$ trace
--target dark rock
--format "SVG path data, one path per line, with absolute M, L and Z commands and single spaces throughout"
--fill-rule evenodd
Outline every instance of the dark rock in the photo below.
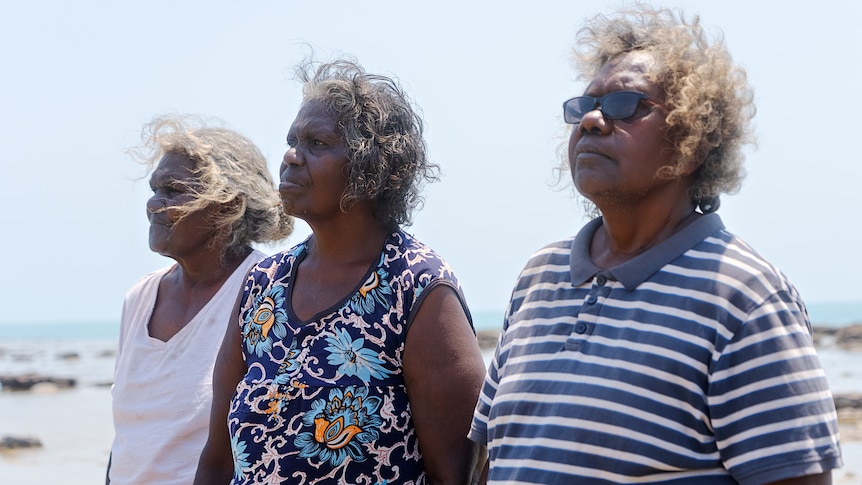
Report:
M 862 394 L 834 394 L 833 397 L 835 403 L 836 409 L 844 409 L 849 408 L 858 409 L 862 409 Z
M 49 384 L 59 388 L 70 388 L 75 387 L 77 383 L 76 379 L 70 378 L 62 378 L 38 375 L 39 374 L 23 374 L 25 375 L 0 376 L 0 385 L 3 391 L 27 391 L 39 384 Z
M 57 359 L 60 360 L 79 360 L 81 355 L 76 352 L 64 352 L 66 353 L 61 353 L 57 355 Z
M 495 330 L 481 330 L 477 332 L 477 337 L 480 349 L 485 350 L 489 350 L 495 348 L 501 331 Z
M 855 324 L 837 329 L 835 337 L 837 345 L 843 348 L 852 349 L 862 349 L 862 324 Z
M 833 336 L 838 332 L 839 327 L 831 326 L 817 325 L 813 325 L 813 331 L 815 336 L 819 335 L 822 336 Z
M 34 448 L 42 448 L 42 442 L 36 438 L 27 437 L 3 436 L 0 440 L 0 451 L 17 449 Z

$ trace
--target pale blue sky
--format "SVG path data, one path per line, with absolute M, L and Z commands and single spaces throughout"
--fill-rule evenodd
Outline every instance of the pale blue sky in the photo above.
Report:
M 329 3 L 274 1 L 35 1 L 6 3 L 0 9 L 0 142 L 6 156 L 0 184 L 0 250 L 0 323 L 117 321 L 125 291 L 142 275 L 171 262 L 148 251 L 144 202 L 150 195 L 141 170 L 124 152 L 137 143 L 140 126 L 157 114 L 180 111 L 219 117 L 260 145 L 275 175 L 284 149 L 284 136 L 300 102 L 299 86 L 289 74 L 311 45 L 322 60 L 340 52 L 352 54 L 370 71 L 397 76 L 424 113 L 431 156 L 444 170 L 443 180 L 426 189 L 426 205 L 409 231 L 439 251 L 455 267 L 473 311 L 502 311 L 516 275 L 531 253 L 543 245 L 575 233 L 586 220 L 568 185 L 561 191 L 549 187 L 564 134 L 560 104 L 583 89 L 569 63 L 574 34 L 585 18 L 613 8 L 619 2 L 488 2 L 486 7 L 462 1 Z M 859 256 L 860 220 L 856 202 L 862 152 L 856 133 L 862 107 L 860 68 L 862 3 L 826 0 L 791 9 L 786 2 L 722 1 L 716 2 L 676 1 L 653 4 L 684 7 L 714 32 L 723 31 L 734 58 L 746 67 L 757 96 L 759 149 L 748 153 L 748 177 L 740 194 L 724 198 L 720 213 L 727 225 L 788 274 L 809 303 L 862 300 L 862 260 Z M 287 244 L 297 243 L 309 233 L 302 224 Z

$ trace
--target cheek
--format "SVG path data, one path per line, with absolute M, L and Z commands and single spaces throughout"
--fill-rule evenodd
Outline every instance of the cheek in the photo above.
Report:
M 181 212 L 175 209 L 169 209 L 166 211 L 170 220 L 175 223 L 180 220 L 181 216 Z
M 580 139 L 580 135 L 577 129 L 577 126 L 574 126 L 569 136 L 567 151 L 567 162 L 573 174 L 575 170 L 575 163 L 574 165 L 575 155 L 575 148 L 579 139 Z

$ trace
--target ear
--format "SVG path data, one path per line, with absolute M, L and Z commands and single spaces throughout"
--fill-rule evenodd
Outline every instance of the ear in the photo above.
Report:
M 691 161 L 681 165 L 678 172 L 679 176 L 684 177 L 690 176 L 697 172 L 703 165 L 702 161 Z

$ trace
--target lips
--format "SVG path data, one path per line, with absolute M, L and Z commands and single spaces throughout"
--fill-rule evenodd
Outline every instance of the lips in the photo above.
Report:
M 576 145 L 574 150 L 573 157 L 576 160 L 599 159 L 597 158 L 607 159 L 611 158 L 599 147 L 595 144 L 587 141 L 582 141 Z
M 287 192 L 305 187 L 307 184 L 305 180 L 297 178 L 290 177 L 286 177 L 281 179 L 279 186 L 279 192 Z
M 288 190 L 301 187 L 304 185 L 298 181 L 288 180 L 282 180 L 279 185 L 279 190 Z
M 150 214 L 149 220 L 151 225 L 155 225 L 162 226 L 169 228 L 173 226 L 173 222 L 167 214 L 166 212 L 161 212 L 163 213 Z

